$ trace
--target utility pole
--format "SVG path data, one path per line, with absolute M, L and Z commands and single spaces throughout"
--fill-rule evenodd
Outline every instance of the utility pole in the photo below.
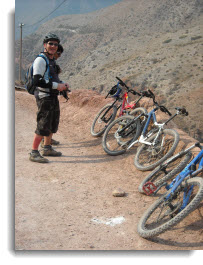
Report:
M 19 69 L 19 80 L 21 83 L 21 76 L 22 62 L 22 28 L 24 25 L 22 22 L 20 25 L 19 23 L 20 31 L 20 54 Z

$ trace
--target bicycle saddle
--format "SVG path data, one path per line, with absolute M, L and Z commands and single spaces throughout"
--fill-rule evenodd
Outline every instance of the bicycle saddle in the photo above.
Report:
M 181 112 L 182 115 L 188 116 L 189 114 L 186 110 L 185 108 L 177 107 L 175 109 L 180 112 Z

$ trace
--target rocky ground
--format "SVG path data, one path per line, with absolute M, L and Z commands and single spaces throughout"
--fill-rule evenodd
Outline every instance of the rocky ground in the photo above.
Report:
M 192 250 L 203 249 L 202 235 L 203 237 L 203 209 L 202 205 L 170 231 L 150 240 L 146 240 L 140 237 L 137 232 L 137 224 L 143 213 L 155 199 L 142 195 L 137 191 L 140 180 L 150 172 L 140 172 L 132 165 L 136 147 L 124 155 L 115 157 L 108 156 L 103 150 L 101 143 L 101 138 L 93 138 L 90 133 L 90 126 L 97 112 L 106 102 L 102 96 L 95 92 L 84 90 L 72 91 L 68 104 L 60 97 L 61 113 L 61 119 L 59 131 L 54 138 L 60 141 L 60 145 L 56 149 L 63 152 L 63 156 L 59 158 L 50 158 L 50 164 L 41 164 L 33 163 L 28 160 L 36 124 L 36 106 L 34 98 L 25 92 L 16 91 L 15 96 L 15 218 L 15 250 Z M 178 128 L 182 140 L 187 144 L 195 141 Z M 126 197 L 113 197 L 113 191 L 120 188 L 126 192 Z

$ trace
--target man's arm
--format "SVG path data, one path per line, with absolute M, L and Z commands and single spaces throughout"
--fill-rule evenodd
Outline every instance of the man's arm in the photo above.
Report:
M 61 83 L 53 82 L 49 79 L 50 80 L 45 80 L 43 77 L 46 70 L 46 62 L 43 58 L 39 57 L 37 57 L 34 62 L 33 67 L 33 82 L 35 86 L 40 86 L 38 87 L 45 88 L 56 89 L 60 91 L 66 90 L 69 86 L 67 83 Z
M 34 62 L 33 67 L 33 81 L 34 85 L 39 87 L 46 88 L 50 88 L 57 89 L 58 87 L 58 83 L 54 82 L 53 82 L 49 79 L 50 80 L 45 80 L 43 77 L 46 70 L 46 61 L 41 57 L 37 57 Z

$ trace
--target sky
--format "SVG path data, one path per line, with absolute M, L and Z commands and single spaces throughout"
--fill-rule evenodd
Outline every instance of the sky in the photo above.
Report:
M 19 24 L 21 23 L 25 24 L 23 27 L 23 37 L 27 36 L 37 30 L 41 24 L 57 16 L 69 14 L 75 14 L 88 13 L 112 5 L 121 1 L 122 0 L 33 0 L 15 0 L 15 39 L 20 39 L 20 29 Z

